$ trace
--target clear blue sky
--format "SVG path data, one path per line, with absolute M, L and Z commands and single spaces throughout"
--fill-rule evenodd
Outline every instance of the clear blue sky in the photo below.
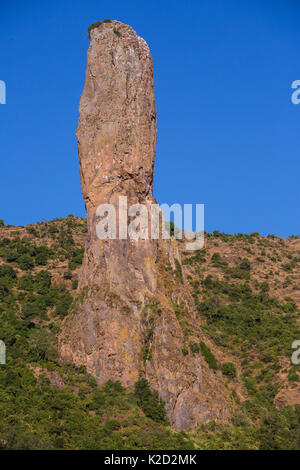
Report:
M 85 215 L 80 188 L 75 131 L 77 125 L 79 100 L 84 84 L 87 49 L 90 41 L 85 40 L 88 26 L 95 21 L 111 18 L 130 24 L 149 44 L 154 61 L 158 130 L 155 184 L 155 195 L 159 203 L 205 203 L 206 231 L 217 229 L 229 233 L 258 231 L 263 234 L 273 233 L 282 236 L 300 232 L 299 201 L 299 154 L 300 106 L 291 104 L 291 82 L 300 78 L 300 4 L 299 0 L 223 0 L 165 1 L 117 0 L 113 1 L 85 0 L 0 0 L 0 45 L 1 55 L 0 78 L 7 84 L 7 105 L 0 105 L 1 158 L 0 217 L 10 224 L 25 224 L 68 215 Z

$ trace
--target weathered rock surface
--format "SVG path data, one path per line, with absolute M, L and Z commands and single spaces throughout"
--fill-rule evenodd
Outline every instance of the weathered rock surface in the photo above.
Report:
M 172 243 L 147 240 L 99 240 L 96 235 L 97 207 L 103 203 L 113 203 L 117 208 L 119 196 L 127 196 L 129 205 L 136 203 L 149 205 L 155 201 L 152 193 L 156 139 L 156 110 L 155 106 L 152 59 L 147 44 L 129 26 L 114 21 L 92 30 L 87 62 L 86 82 L 80 103 L 80 118 L 77 132 L 82 192 L 87 210 L 88 236 L 79 287 L 79 300 L 77 308 L 71 316 L 66 319 L 60 339 L 60 351 L 63 360 L 86 365 L 88 372 L 94 375 L 100 385 L 109 379 L 121 381 L 124 386 L 132 386 L 140 375 L 144 374 L 166 403 L 167 414 L 178 430 L 191 427 L 211 419 L 228 419 L 230 410 L 228 394 L 220 376 L 209 369 L 199 356 L 190 355 L 185 357 L 182 353 L 185 339 L 183 329 L 174 312 L 174 304 L 183 305 L 186 313 L 186 322 L 196 322 L 193 301 L 184 288 L 184 284 L 165 286 L 163 269 L 167 263 L 174 264 L 174 258 L 180 259 L 180 253 Z

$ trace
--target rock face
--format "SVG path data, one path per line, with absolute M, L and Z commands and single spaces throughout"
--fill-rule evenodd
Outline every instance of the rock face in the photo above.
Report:
M 210 419 L 227 419 L 230 413 L 227 393 L 219 378 L 196 356 L 183 357 L 182 350 L 185 339 L 182 329 L 171 305 L 175 303 L 184 305 L 189 321 L 195 321 L 195 313 L 192 300 L 181 285 L 174 288 L 174 292 L 165 289 L 163 274 L 165 264 L 171 263 L 175 268 L 175 258 L 180 260 L 180 254 L 172 242 L 160 242 L 148 240 L 99 240 L 96 233 L 97 217 L 96 210 L 101 203 L 112 203 L 117 209 L 119 196 L 127 196 L 129 206 L 138 202 L 148 206 L 155 201 L 152 193 L 156 139 L 156 110 L 155 106 L 152 59 L 147 44 L 129 26 L 114 21 L 92 29 L 87 61 L 86 81 L 80 104 L 80 117 L 77 133 L 82 191 L 86 206 L 88 225 L 88 237 L 79 285 L 79 302 L 72 315 L 66 319 L 60 339 L 60 351 L 63 360 L 86 365 L 88 372 L 94 375 L 100 385 L 109 379 L 118 380 L 125 386 L 132 386 L 141 374 L 146 376 L 150 383 L 165 401 L 168 416 L 178 430 L 197 425 Z

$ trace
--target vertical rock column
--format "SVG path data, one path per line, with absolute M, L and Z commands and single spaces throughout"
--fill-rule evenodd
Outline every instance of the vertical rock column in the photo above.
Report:
M 132 28 L 119 22 L 114 21 L 99 26 L 90 32 L 91 39 L 87 57 L 86 83 L 80 101 L 80 117 L 77 131 L 81 184 L 87 213 L 88 235 L 79 286 L 80 300 L 77 310 L 66 320 L 60 339 L 61 356 L 65 360 L 86 365 L 88 371 L 96 377 L 99 385 L 109 379 L 119 380 L 125 385 L 132 385 L 138 377 L 141 352 L 140 325 L 140 314 L 146 296 L 154 292 L 156 287 L 156 271 L 155 267 L 157 248 L 156 243 L 150 240 L 99 240 L 96 233 L 97 216 L 96 211 L 100 204 L 111 203 L 118 209 L 119 196 L 127 196 L 128 205 L 139 203 L 149 206 L 154 200 L 152 192 L 156 141 L 156 110 L 155 106 L 152 59 L 146 42 L 135 34 Z
M 179 309 L 186 326 L 191 325 L 188 341 L 199 342 L 202 334 L 188 286 L 183 282 L 165 284 L 166 268 L 170 260 L 175 267 L 174 258 L 180 258 L 179 246 L 174 241 L 158 243 L 150 240 L 133 240 L 127 239 L 101 240 L 97 237 L 96 226 L 98 222 L 97 209 L 101 204 L 112 203 L 117 209 L 120 196 L 127 196 L 128 206 L 138 203 L 148 206 L 154 201 L 152 192 L 156 138 L 156 111 L 155 107 L 152 60 L 147 44 L 128 26 L 115 21 L 92 29 L 87 64 L 86 81 L 80 104 L 80 117 L 77 133 L 82 191 L 87 211 L 88 235 L 79 285 L 78 300 L 73 312 L 66 318 L 59 340 L 62 360 L 85 366 L 101 386 L 107 379 L 118 380 L 125 386 L 132 386 L 142 372 L 166 404 L 167 415 L 176 429 L 187 429 L 212 419 L 227 419 L 230 415 L 230 398 L 220 372 L 211 371 L 199 353 L 183 355 L 183 348 L 187 347 L 184 329 L 174 311 L 174 304 Z

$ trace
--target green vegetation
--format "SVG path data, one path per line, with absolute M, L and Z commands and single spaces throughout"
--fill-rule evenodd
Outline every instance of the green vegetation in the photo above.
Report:
M 221 367 L 222 371 L 223 374 L 228 377 L 233 379 L 234 378 L 236 377 L 236 368 L 234 364 L 230 362 L 226 362 L 228 363 L 223 363 Z
M 87 374 L 84 367 L 77 367 L 71 364 L 60 365 L 58 359 L 57 338 L 62 320 L 70 310 L 73 300 L 67 286 L 70 275 L 63 276 L 60 283 L 54 283 L 51 271 L 40 267 L 36 255 L 41 252 L 54 257 L 52 250 L 39 249 L 30 241 L 17 239 L 5 239 L 0 242 L 0 255 L 3 262 L 0 266 L 0 337 L 7 345 L 7 364 L 0 366 L 0 448 L 9 449 L 191 449 L 194 445 L 185 433 L 175 433 L 167 426 L 164 407 L 157 394 L 142 380 L 136 384 L 135 393 L 122 387 L 120 383 L 108 381 L 102 389 L 97 388 L 94 378 Z M 48 235 L 60 233 L 60 245 L 63 245 L 63 260 L 74 259 L 73 253 L 75 244 L 70 235 L 60 228 L 47 228 Z M 20 271 L 19 255 L 28 254 L 36 271 L 29 272 L 25 269 Z M 159 315 L 161 311 L 157 303 L 148 308 L 153 313 Z M 14 256 L 7 256 L 12 250 L 16 251 Z M 48 258 L 49 263 L 55 258 Z
M 156 391 L 150 389 L 149 385 L 146 379 L 141 378 L 135 385 L 135 394 L 138 400 L 138 404 L 140 405 L 144 412 L 146 416 L 153 419 L 153 421 L 160 423 L 166 423 L 166 417 L 164 403 L 160 400 Z
M 200 348 L 201 352 L 210 368 L 214 370 L 216 370 L 218 369 L 218 365 L 215 357 L 211 351 L 205 343 L 201 341 L 200 344 Z
M 211 256 L 211 264 L 220 272 L 214 276 L 206 272 L 205 255 L 187 256 L 182 263 L 187 267 L 187 277 L 190 283 L 202 330 L 208 338 L 230 355 L 235 357 L 242 367 L 241 375 L 237 376 L 236 366 L 231 362 L 219 364 L 222 374 L 230 380 L 231 394 L 237 405 L 233 422 L 229 424 L 208 423 L 191 434 L 197 446 L 203 449 L 300 449 L 300 406 L 277 409 L 273 400 L 283 385 L 281 373 L 286 373 L 286 379 L 293 385 L 297 384 L 300 378 L 297 366 L 288 366 L 286 371 L 280 364 L 282 358 L 287 358 L 290 363 L 292 341 L 300 336 L 300 328 L 297 322 L 300 314 L 292 297 L 280 299 L 270 296 L 271 286 L 270 280 L 261 282 L 252 278 L 252 264 L 256 252 L 248 249 L 249 255 L 253 255 L 252 259 L 244 258 L 232 265 L 226 262 L 217 252 Z M 283 241 L 273 236 L 263 240 L 258 234 L 228 236 L 215 231 L 212 237 L 226 243 L 241 242 L 261 246 L 262 262 L 282 263 L 277 251 L 273 249 L 271 240 L 283 246 Z M 287 255 L 289 262 L 281 264 L 281 271 L 292 271 L 297 267 L 298 257 L 291 253 Z M 241 403 L 233 387 L 239 380 L 247 390 L 248 399 Z M 215 369 L 218 365 L 210 355 L 206 345 L 202 345 L 201 352 L 206 359 Z M 277 269 L 272 267 L 265 276 L 279 276 L 280 265 Z M 290 275 L 283 284 L 284 288 L 294 283 Z M 198 345 L 195 343 L 191 350 L 195 351 Z
M 175 260 L 175 271 L 167 264 L 165 273 L 174 289 L 186 279 L 183 289 L 190 289 L 196 307 L 198 327 L 196 332 L 186 304 L 180 299 L 175 298 L 171 304 L 182 331 L 182 349 L 178 351 L 178 360 L 189 361 L 189 355 L 201 355 L 215 374 L 216 380 L 223 379 L 236 406 L 231 423 L 216 423 L 212 421 L 186 433 L 173 431 L 166 417 L 165 408 L 156 391 L 150 388 L 146 379 L 140 378 L 133 389 L 124 389 L 120 383 L 109 381 L 99 389 L 94 379 L 86 372 L 85 367 L 59 363 L 57 339 L 62 321 L 86 294 L 86 289 L 76 292 L 78 285 L 77 274 L 82 262 L 84 235 L 87 230 L 85 221 L 70 215 L 65 219 L 16 228 L 0 224 L 2 236 L 0 240 L 0 337 L 7 345 L 7 364 L 0 367 L 0 448 L 7 449 L 238 449 L 300 449 L 300 405 L 276 409 L 274 400 L 285 379 L 284 387 L 295 388 L 300 381 L 299 366 L 287 365 L 286 357 L 290 361 L 292 340 L 300 338 L 299 312 L 290 293 L 297 284 L 298 251 L 279 249 L 285 243 L 276 237 L 261 238 L 259 234 L 243 235 L 226 235 L 217 231 L 207 235 L 213 248 L 185 253 L 183 261 Z M 155 339 L 157 319 L 164 313 L 162 304 L 155 299 L 142 311 L 143 361 L 152 361 L 152 345 Z M 221 254 L 222 243 L 237 243 L 248 258 L 212 254 L 216 243 Z M 232 362 L 216 362 L 214 343 Z M 264 275 L 253 278 L 258 254 L 263 260 L 259 266 Z M 280 299 L 273 296 L 274 287 L 290 289 Z M 244 401 L 239 399 L 242 387 L 246 392 Z M 199 326 L 203 334 L 198 340 Z
M 89 26 L 88 31 L 88 36 L 90 39 L 90 34 L 92 30 L 99 27 L 100 25 L 101 27 L 102 22 L 98 21 L 94 23 Z

